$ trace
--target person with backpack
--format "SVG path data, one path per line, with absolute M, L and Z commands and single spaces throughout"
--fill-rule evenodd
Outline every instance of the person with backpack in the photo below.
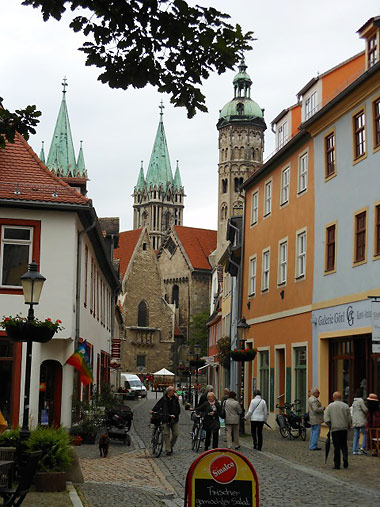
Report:
M 254 449 L 261 451 L 262 447 L 263 439 L 262 433 L 264 424 L 267 419 L 268 413 L 266 401 L 261 397 L 261 391 L 257 389 L 253 392 L 254 398 L 251 400 L 249 408 L 247 413 L 244 418 L 251 421 L 251 433 L 253 441 L 253 445 Z
M 222 414 L 222 418 L 224 415 L 226 429 L 227 443 L 227 448 L 232 448 L 232 441 L 234 442 L 235 450 L 240 449 L 239 440 L 239 425 L 240 415 L 242 411 L 242 408 L 240 404 L 236 399 L 236 392 L 230 390 L 228 398 L 225 401 L 223 407 L 224 411 Z

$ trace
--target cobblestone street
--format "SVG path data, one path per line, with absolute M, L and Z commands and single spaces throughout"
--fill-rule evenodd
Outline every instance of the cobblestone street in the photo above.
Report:
M 167 457 L 164 452 L 159 459 L 150 458 L 149 448 L 151 431 L 148 425 L 149 419 L 148 411 L 157 401 L 153 398 L 133 403 L 134 421 L 131 433 L 132 437 L 132 444 L 129 448 L 117 442 L 111 443 L 110 454 L 107 459 L 99 459 L 97 446 L 83 446 L 78 448 L 85 483 L 77 485 L 83 501 L 88 507 L 118 506 L 138 507 L 148 504 L 154 507 L 183 505 L 184 485 L 187 471 L 196 455 L 191 449 L 190 442 L 191 421 L 188 412 L 183 411 L 180 420 L 180 436 L 176 445 L 173 456 Z M 264 431 L 264 449 L 261 453 L 251 449 L 251 440 L 249 436 L 243 437 L 241 452 L 247 456 L 253 464 L 258 475 L 260 492 L 260 506 L 282 506 L 285 498 L 294 505 L 354 506 L 352 505 L 371 506 L 380 504 L 380 486 L 378 480 L 380 469 L 380 459 L 364 456 L 350 456 L 348 470 L 332 470 L 332 451 L 329 457 L 328 464 L 324 464 L 324 451 L 316 452 L 308 452 L 308 442 L 290 441 L 281 438 L 276 428 L 272 431 Z M 223 434 L 220 439 L 220 445 L 223 445 Z

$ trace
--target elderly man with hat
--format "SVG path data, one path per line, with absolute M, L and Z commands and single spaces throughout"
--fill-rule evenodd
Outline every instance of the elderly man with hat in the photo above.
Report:
M 319 388 L 314 387 L 308 400 L 309 420 L 311 426 L 311 430 L 309 446 L 309 450 L 312 451 L 321 450 L 318 444 L 321 428 L 321 424 L 323 421 L 323 415 L 324 409 L 321 403 L 318 398 L 320 394 Z
M 347 440 L 348 430 L 351 426 L 352 423 L 350 409 L 348 405 L 342 401 L 342 397 L 341 392 L 337 391 L 333 393 L 333 402 L 329 404 L 324 413 L 324 421 L 328 426 L 330 430 L 334 447 L 334 469 L 340 469 L 340 454 L 342 451 L 343 459 L 343 464 L 344 468 L 348 468 L 348 455 Z

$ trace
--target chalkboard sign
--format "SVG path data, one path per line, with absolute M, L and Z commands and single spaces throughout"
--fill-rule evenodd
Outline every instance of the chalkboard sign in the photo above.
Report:
M 228 449 L 215 449 L 201 454 L 193 463 L 188 472 L 186 480 L 185 499 L 184 507 L 209 507 L 213 506 L 234 507 L 238 506 L 253 507 L 259 507 L 259 493 L 257 476 L 254 467 L 246 457 L 236 451 Z
M 252 506 L 252 481 L 248 481 L 236 480 L 228 484 L 220 484 L 211 479 L 195 479 L 195 489 L 194 493 L 196 500 L 196 505 L 201 505 L 205 507 L 218 505 L 225 507 L 248 506 Z

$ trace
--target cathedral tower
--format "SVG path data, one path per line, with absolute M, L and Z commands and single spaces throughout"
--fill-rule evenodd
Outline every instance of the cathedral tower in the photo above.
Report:
M 233 80 L 234 98 L 226 104 L 220 112 L 219 120 L 217 126 L 219 133 L 218 195 L 218 248 L 226 244 L 226 227 L 228 219 L 232 216 L 242 215 L 244 198 L 240 195 L 240 185 L 259 168 L 263 161 L 264 143 L 264 133 L 266 126 L 264 119 L 264 110 L 260 108 L 258 104 L 251 99 L 251 89 L 252 81 L 246 71 L 247 67 L 243 61 L 239 66 L 239 71 Z
M 173 178 L 163 122 L 163 105 L 161 101 L 160 110 L 160 120 L 147 172 L 145 179 L 143 167 L 141 166 L 137 182 L 133 194 L 134 202 L 133 206 L 134 211 L 133 230 L 147 226 L 154 250 L 159 250 L 163 238 L 172 225 L 183 225 L 184 192 L 178 164 Z
M 84 195 L 86 194 L 87 173 L 84 160 L 82 142 L 82 140 L 77 159 L 75 158 L 75 154 L 66 101 L 66 93 L 67 81 L 65 77 L 62 84 L 63 88 L 63 94 L 54 132 L 46 163 L 45 159 L 44 147 L 43 143 L 40 155 L 41 161 L 57 176 L 61 178 L 71 186 L 75 188 Z

